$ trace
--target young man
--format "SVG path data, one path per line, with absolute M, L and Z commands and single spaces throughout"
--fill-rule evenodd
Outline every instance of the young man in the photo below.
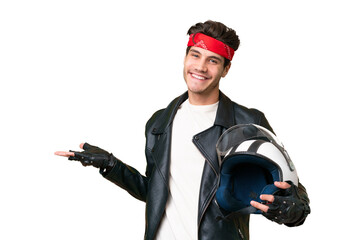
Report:
M 122 162 L 104 150 L 86 143 L 80 145 L 84 152 L 56 152 L 57 155 L 69 157 L 70 160 L 80 160 L 84 166 L 90 165 L 100 168 L 100 172 L 104 177 L 126 190 L 133 196 L 138 199 L 146 202 L 146 224 L 145 239 L 150 240 L 193 239 L 206 240 L 225 239 L 223 240 L 249 239 L 249 214 L 230 219 L 220 219 L 221 212 L 215 200 L 215 196 L 220 171 L 215 147 L 217 141 L 222 133 L 227 129 L 237 124 L 250 123 L 258 124 L 272 131 L 270 126 L 263 113 L 254 109 L 248 109 L 233 102 L 219 90 L 219 80 L 226 76 L 231 66 L 231 60 L 240 43 L 235 31 L 218 22 L 208 21 L 204 23 L 199 23 L 191 27 L 188 32 L 190 36 L 185 58 L 183 75 L 187 85 L 188 91 L 175 99 L 164 109 L 157 111 L 146 124 L 146 152 L 147 166 L 145 176 L 141 175 L 138 171 Z M 287 226 L 296 226 L 303 223 L 309 211 L 307 193 L 300 183 L 293 198 L 303 207 L 296 209 L 289 205 L 283 207 L 284 211 L 267 217 L 275 221 L 279 216 Z M 266 213 L 271 205 L 264 205 L 253 201 L 251 205 Z M 275 182 L 276 187 L 287 189 L 292 186 L 285 182 Z M 260 198 L 271 203 L 275 200 L 273 195 L 264 195 Z

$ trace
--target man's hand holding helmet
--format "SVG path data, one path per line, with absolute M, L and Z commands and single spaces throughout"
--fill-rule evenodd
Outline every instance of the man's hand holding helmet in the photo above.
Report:
M 262 211 L 264 216 L 272 221 L 276 222 L 280 224 L 291 224 L 296 222 L 300 220 L 304 216 L 304 212 L 308 214 L 310 210 L 301 200 L 298 193 L 298 189 L 295 185 L 290 182 L 274 182 L 275 186 L 282 190 L 277 192 L 272 195 L 264 194 L 260 196 L 260 199 L 267 202 L 267 204 L 263 204 L 255 201 L 251 201 L 251 205 L 256 208 Z

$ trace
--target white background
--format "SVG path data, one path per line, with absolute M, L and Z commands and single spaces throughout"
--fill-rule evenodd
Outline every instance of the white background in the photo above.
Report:
M 0 4 L 0 101 L 1 112 L 0 137 L 1 156 L 0 239 L 142 239 L 145 227 L 144 215 L 145 204 L 131 197 L 128 193 L 104 179 L 95 169 L 53 155 L 56 150 L 78 150 L 78 144 L 85 141 L 113 152 L 115 156 L 144 173 L 145 167 L 144 144 L 144 125 L 153 112 L 166 106 L 172 99 L 187 90 L 182 75 L 183 60 L 187 41 L 186 32 L 191 25 L 210 19 L 223 22 L 236 30 L 241 40 L 241 45 L 234 58 L 230 72 L 221 83 L 221 90 L 237 103 L 263 111 L 295 162 L 301 181 L 306 187 L 311 200 L 312 212 L 302 227 L 289 228 L 275 224 L 260 216 L 251 217 L 251 239 L 357 239 L 358 197 L 359 103 L 359 88 L 356 82 L 360 80 L 359 68 L 360 64 L 359 8 L 354 1 L 318 1 L 314 0 L 292 1 L 153 1 L 83 1 L 79 0 L 41 1 L 2 0 Z

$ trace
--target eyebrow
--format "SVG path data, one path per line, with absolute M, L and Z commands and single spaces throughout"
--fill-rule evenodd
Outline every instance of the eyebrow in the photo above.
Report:
M 221 62 L 222 60 L 222 59 L 216 56 L 209 56 L 209 58 L 215 59 Z M 190 52 L 194 52 L 198 54 L 202 55 L 200 52 L 194 49 L 190 49 Z

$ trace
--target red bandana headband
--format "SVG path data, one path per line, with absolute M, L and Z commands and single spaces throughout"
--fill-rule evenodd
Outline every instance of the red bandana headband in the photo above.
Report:
M 211 37 L 201 33 L 197 33 L 195 34 L 191 34 L 187 46 L 193 46 L 202 48 L 218 54 L 231 61 L 234 55 L 234 49 L 230 47 L 224 43 Z

